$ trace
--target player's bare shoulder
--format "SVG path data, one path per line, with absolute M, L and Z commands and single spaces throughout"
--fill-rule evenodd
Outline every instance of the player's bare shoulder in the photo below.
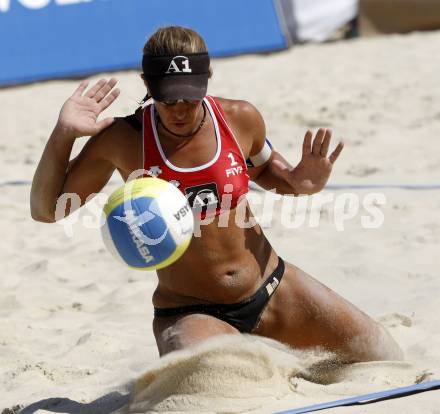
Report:
M 259 112 L 255 106 L 249 102 L 245 100 L 236 100 L 216 97 L 215 99 L 219 102 L 227 117 L 230 121 L 235 122 L 239 121 L 250 122 L 261 116 Z
M 249 150 L 252 146 L 256 136 L 265 135 L 265 126 L 263 118 L 261 114 L 255 106 L 249 102 L 244 100 L 236 100 L 221 98 L 216 98 L 225 113 L 227 122 L 228 122 L 239 140 L 243 149 L 248 148 Z
M 130 142 L 134 143 L 142 140 L 142 120 L 139 124 L 140 128 L 139 130 L 135 128 L 128 122 L 122 117 L 118 117 L 111 126 L 106 129 L 99 134 L 102 141 L 110 141 L 117 147 L 126 145 Z
M 91 151 L 98 152 L 101 157 L 111 162 L 115 167 L 124 169 L 128 165 L 137 164 L 137 159 L 142 150 L 142 130 L 137 130 L 125 120 L 122 118 L 117 118 L 111 125 L 96 136 L 91 137 L 85 146 L 90 146 Z

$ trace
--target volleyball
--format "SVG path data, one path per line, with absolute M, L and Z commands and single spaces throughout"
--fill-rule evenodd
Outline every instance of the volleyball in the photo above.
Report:
M 186 197 L 172 184 L 159 178 L 141 178 L 131 181 L 120 187 L 112 193 L 103 209 L 104 215 L 104 224 L 101 228 L 104 242 L 109 250 L 113 255 L 131 268 L 142 270 L 154 270 L 163 268 L 173 263 L 183 255 L 190 243 L 194 228 L 194 218 Z

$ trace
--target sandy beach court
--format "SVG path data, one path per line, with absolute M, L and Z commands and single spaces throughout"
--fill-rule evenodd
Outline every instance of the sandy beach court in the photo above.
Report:
M 309 273 L 385 325 L 405 351 L 405 361 L 361 363 L 345 367 L 328 366 L 329 356 L 321 351 L 303 352 L 288 349 L 280 344 L 250 336 L 220 337 L 193 350 L 180 351 L 159 360 L 151 325 L 154 310 L 150 299 L 157 282 L 155 273 L 131 270 L 118 263 L 105 248 L 97 225 L 102 201 L 76 215 L 69 223 L 46 224 L 32 221 L 29 210 L 29 185 L 11 185 L 8 181 L 30 181 L 62 104 L 79 83 L 74 80 L 53 81 L 0 90 L 0 192 L 0 276 L 0 412 L 21 405 L 24 414 L 57 412 L 79 414 L 195 412 L 214 413 L 268 413 L 440 378 L 440 220 L 440 189 L 405 188 L 401 186 L 440 185 L 440 32 L 297 46 L 285 52 L 214 60 L 209 94 L 249 100 L 264 114 L 269 138 L 293 164 L 300 159 L 302 139 L 307 128 L 329 127 L 346 145 L 328 184 L 342 186 L 323 192 L 334 200 L 320 209 L 294 200 L 290 208 L 304 213 L 304 223 L 297 225 L 286 217 L 282 199 L 274 202 L 274 213 L 270 220 L 262 209 L 263 192 L 250 191 L 257 217 L 264 221 L 263 229 L 280 256 Z M 322 413 L 427 414 L 440 413 L 440 391 L 359 407 L 327 410 Z M 131 113 L 145 92 L 137 71 L 115 73 L 122 94 L 107 113 L 120 116 Z M 360 201 L 353 217 L 338 222 L 338 210 L 348 199 Z M 372 207 L 381 212 L 383 219 L 378 228 L 365 228 Z M 104 190 L 107 195 L 123 183 L 116 173 Z M 81 138 L 75 145 L 75 153 L 87 139 Z

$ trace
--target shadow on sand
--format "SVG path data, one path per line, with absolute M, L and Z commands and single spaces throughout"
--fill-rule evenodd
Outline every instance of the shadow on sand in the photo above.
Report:
M 124 395 L 117 392 L 112 392 L 89 403 L 80 403 L 67 398 L 49 398 L 34 403 L 22 409 L 19 413 L 22 414 L 32 414 L 41 409 L 51 412 L 73 414 L 108 414 L 115 413 L 115 411 L 124 407 L 128 402 L 129 398 L 129 394 Z

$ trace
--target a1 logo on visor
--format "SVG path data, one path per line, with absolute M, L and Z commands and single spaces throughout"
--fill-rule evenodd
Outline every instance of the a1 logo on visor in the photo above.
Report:
M 214 211 L 220 207 L 220 201 L 216 183 L 209 183 L 185 188 L 185 192 L 188 201 L 194 212 L 206 213 L 208 211 Z
M 188 57 L 184 56 L 175 56 L 171 61 L 167 71 L 166 70 L 166 74 L 179 73 L 190 73 L 193 71 L 192 70 L 189 65 L 189 61 Z

